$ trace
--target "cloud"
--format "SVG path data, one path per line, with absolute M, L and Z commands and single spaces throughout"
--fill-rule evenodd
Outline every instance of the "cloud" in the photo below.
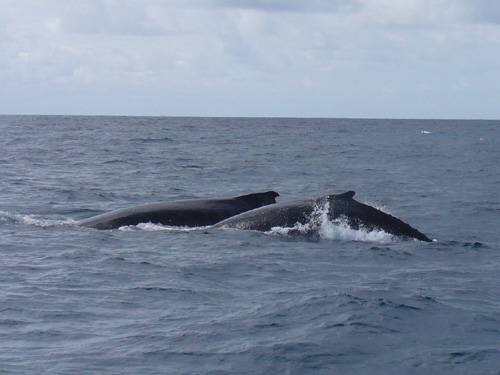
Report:
M 500 24 L 500 3 L 496 0 L 463 0 L 461 1 L 465 17 L 469 20 L 474 22 L 481 23 L 487 23 Z
M 249 9 L 254 10 L 274 12 L 339 12 L 352 11 L 359 7 L 360 3 L 355 0 L 310 0 L 306 1 L 298 0 L 213 0 L 205 2 L 205 4 L 215 8 L 219 7 L 226 8 Z M 199 5 L 203 4 L 203 2 L 195 2 Z
M 0 112 L 8 110 L 8 103 L 22 103 L 28 92 L 44 92 L 44 99 L 63 112 L 68 102 L 67 94 L 94 92 L 100 103 L 111 102 L 111 97 L 123 99 L 122 111 L 127 112 L 137 104 L 136 112 L 158 113 L 161 103 L 176 103 L 172 110 L 184 108 L 192 114 L 206 113 L 213 107 L 213 115 L 258 113 L 318 115 L 376 115 L 396 113 L 439 113 L 439 108 L 451 112 L 458 97 L 479 107 L 478 99 L 486 93 L 491 97 L 498 94 L 492 86 L 499 81 L 496 64 L 500 56 L 500 28 L 497 21 L 498 7 L 494 1 L 440 0 L 407 0 L 401 3 L 390 0 L 289 1 L 169 0 L 69 0 L 64 2 L 53 0 L 26 1 L 2 0 L 0 19 L 0 100 Z M 185 100 L 194 102 L 192 106 L 183 105 Z M 147 99 L 129 99 L 137 95 Z

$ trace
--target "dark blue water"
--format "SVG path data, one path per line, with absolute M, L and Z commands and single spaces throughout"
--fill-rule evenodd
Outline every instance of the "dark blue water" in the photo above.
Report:
M 193 118 L 63 117 L 11 116 L 0 119 L 0 373 L 219 374 L 234 373 L 351 374 L 500 374 L 500 122 L 451 121 Z M 74 226 L 74 220 L 137 204 L 186 198 L 229 196 L 269 189 L 280 191 L 281 201 L 355 190 L 357 199 L 389 211 L 437 240 L 431 244 L 397 239 L 380 233 L 348 232 L 334 226 L 315 239 L 233 230 L 184 231 L 152 225 L 103 231 Z

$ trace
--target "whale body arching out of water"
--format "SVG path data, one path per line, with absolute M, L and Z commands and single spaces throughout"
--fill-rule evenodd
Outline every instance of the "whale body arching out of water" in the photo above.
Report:
M 417 239 L 422 241 L 431 242 L 430 238 L 408 224 L 393 216 L 368 205 L 359 202 L 353 199 L 355 192 L 349 191 L 342 194 L 334 194 L 315 199 L 303 200 L 276 204 L 256 209 L 236 215 L 216 224 L 214 228 L 232 228 L 261 231 L 269 231 L 274 227 L 291 228 L 298 224 L 305 224 L 310 222 L 312 215 L 318 207 L 328 205 L 327 215 L 329 220 L 343 219 L 346 224 L 353 229 L 382 230 L 392 235 Z
M 273 191 L 267 191 L 239 196 L 231 198 L 207 199 L 196 199 L 159 203 L 141 205 L 109 212 L 85 219 L 78 222 L 77 225 L 99 229 L 111 229 L 148 222 L 171 226 L 183 226 L 187 227 L 208 226 L 215 224 L 225 219 L 243 212 L 267 205 L 276 203 L 276 198 L 279 194 Z

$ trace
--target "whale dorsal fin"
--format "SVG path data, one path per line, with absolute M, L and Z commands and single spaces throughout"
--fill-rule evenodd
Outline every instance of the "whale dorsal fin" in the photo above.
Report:
M 268 191 L 266 192 L 261 192 L 242 195 L 235 198 L 251 198 L 256 197 L 254 198 L 266 196 L 273 198 L 280 196 L 278 195 L 280 194 L 274 191 Z
M 340 194 L 335 194 L 329 197 L 339 199 L 351 199 L 354 197 L 355 193 L 355 191 L 347 191 L 347 192 Z
M 253 194 L 242 195 L 234 198 L 239 199 L 249 202 L 260 202 L 268 204 L 272 203 L 276 203 L 276 202 L 275 198 L 279 196 L 278 192 L 272 191 L 266 191 L 268 192 L 251 193 Z

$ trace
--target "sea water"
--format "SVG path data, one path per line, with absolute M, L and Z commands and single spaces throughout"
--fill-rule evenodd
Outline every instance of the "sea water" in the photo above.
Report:
M 234 118 L 0 116 L 0 374 L 234 374 L 402 374 L 500 374 L 500 125 L 499 121 Z M 319 215 L 318 236 L 301 236 L 299 228 L 276 228 L 268 233 L 236 230 L 171 228 L 149 223 L 103 231 L 76 226 L 78 219 L 137 204 L 205 197 L 227 197 L 271 189 L 280 192 L 279 202 L 356 190 L 356 198 L 402 219 L 434 239 L 432 243 L 403 240 L 381 232 L 356 231 Z

